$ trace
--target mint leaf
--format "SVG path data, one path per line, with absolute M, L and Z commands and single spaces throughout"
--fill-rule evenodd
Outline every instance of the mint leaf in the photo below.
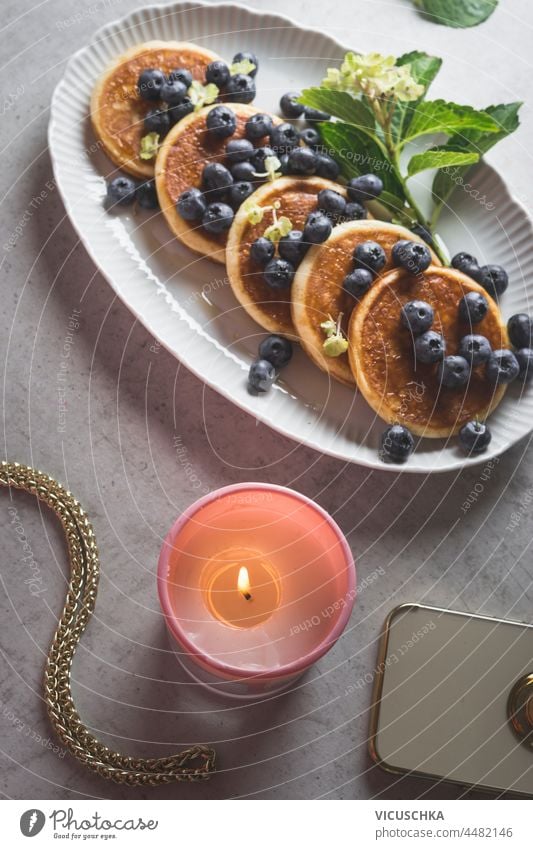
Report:
M 346 92 L 318 87 L 314 87 L 304 90 L 299 98 L 299 102 L 330 114 L 346 123 L 352 124 L 371 135 L 375 136 L 376 127 L 375 120 L 372 110 L 359 99 Z
M 473 131 L 466 131 L 460 136 L 453 136 L 444 147 L 457 150 L 470 151 L 477 153 L 480 157 L 497 143 L 515 131 L 519 125 L 519 112 L 522 102 L 512 102 L 512 103 L 489 106 L 484 111 L 498 124 L 498 133 L 484 133 Z M 447 201 L 456 185 L 467 173 L 468 167 L 454 168 L 452 175 L 446 171 L 440 171 L 435 177 L 433 184 L 433 195 L 436 206 L 435 217 L 437 217 L 443 205 Z
M 408 176 L 410 177 L 425 170 L 433 168 L 439 168 L 455 166 L 465 166 L 473 164 L 479 160 L 479 154 L 473 151 L 462 150 L 455 150 L 450 147 L 444 146 L 438 146 L 430 149 L 420 154 L 414 155 L 410 160 L 408 166 Z
M 416 5 L 434 21 L 440 24 L 458 28 L 462 28 L 475 26 L 486 20 L 494 11 L 498 4 L 498 0 L 415 0 Z
M 413 51 L 399 57 L 395 63 L 400 66 L 410 65 L 412 75 L 416 82 L 424 87 L 424 94 L 416 102 L 398 102 L 393 113 L 392 126 L 393 135 L 396 140 L 400 140 L 407 130 L 418 105 L 424 98 L 431 83 L 439 71 L 443 60 L 420 51 Z
M 398 178 L 390 160 L 383 150 L 379 143 L 351 124 L 334 122 L 326 122 L 319 125 L 323 143 L 329 155 L 333 156 L 340 166 L 343 174 L 347 179 L 369 173 L 377 173 L 381 178 L 384 185 L 384 190 L 379 199 L 384 205 L 397 214 L 404 209 L 406 201 L 402 183 Z
M 464 106 L 442 100 L 424 101 L 418 104 L 409 128 L 402 142 L 416 138 L 423 135 L 443 133 L 450 136 L 456 133 L 463 135 L 463 131 L 473 130 L 485 133 L 496 133 L 499 128 L 497 122 L 486 112 L 477 110 L 468 106 Z

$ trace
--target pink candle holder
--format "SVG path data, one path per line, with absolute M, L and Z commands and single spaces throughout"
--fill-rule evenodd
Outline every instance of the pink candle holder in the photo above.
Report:
M 352 554 L 343 533 L 328 513 L 310 499 L 288 488 L 260 483 L 243 483 L 218 489 L 191 505 L 171 528 L 163 544 L 158 562 L 158 590 L 160 603 L 176 655 L 193 678 L 217 691 L 233 696 L 251 698 L 284 690 L 330 649 L 342 633 L 350 617 L 356 593 L 356 573 Z

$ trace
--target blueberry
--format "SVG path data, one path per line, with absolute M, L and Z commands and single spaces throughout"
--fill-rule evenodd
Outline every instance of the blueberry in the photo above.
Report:
M 328 217 L 318 210 L 309 214 L 306 221 L 303 232 L 303 242 L 315 244 L 324 242 L 329 236 L 332 230 L 332 224 Z
M 387 460 L 396 463 L 401 463 L 405 462 L 414 449 L 414 440 L 412 435 L 408 428 L 397 423 L 386 428 L 381 437 L 381 455 L 383 460 Z
M 135 198 L 141 208 L 151 210 L 159 208 L 159 204 L 155 184 L 155 180 L 151 179 L 141 183 L 136 187 Z
M 287 123 L 284 123 L 274 126 L 270 135 L 270 143 L 277 153 L 287 153 L 289 152 L 298 145 L 299 140 L 297 131 L 292 124 Z
M 268 360 L 260 359 L 253 362 L 249 370 L 248 383 L 249 390 L 255 393 L 262 393 L 266 392 L 270 389 L 276 378 L 276 372 L 274 366 Z
M 303 233 L 298 230 L 291 230 L 288 234 L 280 239 L 278 243 L 278 251 L 281 258 L 291 263 L 294 268 L 298 266 L 306 252 L 307 246 L 303 241 Z
M 242 162 L 238 162 L 230 166 L 230 172 L 235 182 L 240 182 L 257 181 L 257 178 L 254 167 L 251 162 L 246 161 Z
M 289 288 L 294 277 L 294 268 L 291 263 L 281 258 L 274 258 L 268 262 L 265 268 L 263 276 L 266 283 L 273 289 L 285 289 Z
M 515 352 L 515 355 L 519 365 L 519 376 L 522 381 L 529 382 L 533 377 L 533 350 L 529 348 L 522 348 Z
M 245 137 L 253 141 L 256 141 L 270 135 L 273 125 L 272 118 L 268 115 L 264 113 L 256 113 L 247 120 L 245 127 Z
M 367 218 L 367 212 L 364 206 L 354 201 L 349 201 L 346 205 L 344 213 L 345 220 L 361 220 Z
M 347 191 L 349 199 L 361 203 L 378 197 L 383 190 L 383 182 L 379 176 L 372 174 L 367 174 L 356 177 L 350 180 L 347 185 Z
M 193 80 L 192 73 L 188 69 L 182 68 L 171 70 L 171 72 L 167 75 L 169 80 L 174 80 L 178 81 L 184 85 L 187 91 L 191 85 Z
M 463 251 L 454 255 L 451 260 L 451 266 L 456 269 L 464 273 L 469 274 L 470 269 L 478 267 L 478 260 L 472 255 Z
M 491 440 L 492 436 L 491 432 L 486 424 L 477 420 L 472 420 L 463 425 L 459 433 L 459 440 L 461 448 L 467 455 L 472 454 L 479 454 L 486 450 Z
M 254 153 L 250 161 L 256 173 L 261 174 L 265 173 L 265 159 L 276 155 L 273 149 L 270 146 L 267 145 L 256 148 Z
M 274 256 L 275 250 L 275 246 L 272 241 L 264 237 L 260 237 L 251 244 L 250 251 L 250 257 L 254 263 L 262 267 L 266 266 Z
M 479 292 L 469 292 L 460 300 L 458 310 L 460 320 L 469 324 L 475 324 L 480 322 L 485 316 L 488 310 L 488 303 L 486 298 Z
M 357 245 L 354 254 L 354 261 L 357 268 L 366 268 L 374 274 L 378 273 L 382 269 L 386 263 L 386 254 L 382 247 L 377 243 L 373 241 L 366 241 Z
M 316 169 L 316 155 L 312 149 L 308 147 L 295 147 L 288 155 L 288 167 L 289 173 L 305 176 L 310 176 L 314 174 Z
M 256 89 L 254 81 L 250 75 L 240 74 L 236 74 L 230 78 L 224 90 L 224 98 L 228 101 L 247 104 L 252 102 L 256 95 Z
M 327 121 L 331 119 L 331 115 L 323 111 L 308 106 L 304 106 L 304 115 L 305 119 L 309 122 L 322 121 Z
M 430 304 L 421 300 L 416 300 L 405 303 L 401 311 L 401 323 L 406 328 L 414 335 L 418 335 L 427 331 L 432 325 L 434 318 L 434 311 Z
M 130 177 L 121 174 L 108 183 L 107 190 L 107 201 L 111 204 L 127 205 L 133 202 L 137 186 L 135 181 Z
M 258 352 L 260 358 L 269 362 L 277 369 L 281 368 L 288 364 L 293 354 L 293 348 L 291 342 L 287 339 L 278 335 L 270 335 L 260 342 Z
M 474 272 L 473 276 L 476 281 L 480 283 L 487 292 L 495 299 L 499 298 L 507 289 L 509 282 L 508 275 L 504 268 L 498 265 L 491 264 L 483 266 Z
M 246 139 L 231 139 L 227 144 L 225 150 L 226 157 L 229 163 L 232 164 L 236 162 L 248 160 L 254 154 L 255 149 L 252 143 Z
M 486 337 L 478 334 L 469 334 L 460 339 L 459 349 L 458 353 L 467 360 L 472 367 L 474 367 L 486 362 L 489 358 L 492 351 L 490 343 Z
M 411 232 L 416 235 L 424 241 L 431 247 L 435 246 L 434 245 L 434 240 L 432 235 L 430 231 L 424 226 L 418 223 L 410 227 Z
M 160 100 L 160 96 L 161 90 L 167 79 L 161 70 L 149 68 L 142 71 L 138 78 L 137 85 L 137 89 L 138 93 L 142 99 L 150 101 L 156 101 Z
M 338 178 L 340 171 L 340 167 L 333 158 L 326 154 L 321 153 L 317 155 L 317 162 L 316 173 L 317 175 L 326 179 L 335 180 Z
M 507 349 L 500 349 L 492 352 L 486 364 L 486 375 L 489 381 L 494 385 L 507 384 L 511 383 L 518 375 L 520 371 L 520 365 L 514 353 Z
M 445 341 L 442 335 L 432 330 L 428 330 L 415 338 L 415 352 L 416 360 L 426 364 L 432 364 L 441 361 L 445 355 L 446 345 Z
M 255 189 L 254 185 L 248 181 L 240 181 L 230 186 L 227 193 L 227 198 L 229 203 L 235 211 L 252 193 Z
M 167 134 L 170 128 L 170 118 L 168 110 L 157 108 L 150 109 L 145 115 L 144 120 L 144 130 L 148 133 L 155 132 L 162 138 Z
M 334 220 L 338 219 L 345 215 L 346 205 L 346 201 L 340 193 L 331 189 L 322 189 L 317 196 L 317 203 L 318 209 Z
M 242 61 L 247 60 L 252 63 L 256 67 L 249 72 L 249 76 L 254 77 L 256 76 L 259 67 L 259 63 L 257 57 L 253 52 L 247 51 L 240 51 L 233 57 L 232 64 L 235 64 Z
M 211 193 L 210 197 L 215 197 L 225 192 L 228 187 L 233 184 L 233 178 L 230 172 L 225 166 L 218 162 L 208 162 L 204 167 L 202 174 L 202 187 L 205 192 Z
M 177 210 L 181 217 L 188 221 L 197 221 L 203 218 L 207 205 L 204 197 L 201 191 L 197 188 L 191 188 L 184 191 L 179 197 L 176 204 Z
M 393 246 L 392 253 L 392 257 L 395 264 L 400 266 L 406 270 L 411 274 L 418 275 L 427 269 L 431 263 L 431 255 L 428 247 L 424 244 L 412 241 L 405 240 L 401 240 Z
M 444 358 L 440 364 L 438 371 L 438 377 L 441 384 L 447 388 L 458 388 L 464 385 L 468 382 L 470 375 L 470 366 L 465 358 L 457 355 L 452 355 Z
M 301 96 L 300 92 L 287 92 L 280 98 L 280 109 L 284 117 L 291 119 L 299 118 L 304 112 L 305 108 L 303 104 L 299 103 L 297 99 Z
M 362 268 L 357 268 L 347 275 L 344 279 L 343 284 L 343 288 L 346 293 L 357 299 L 361 298 L 371 286 L 374 278 L 372 274 L 369 270 Z
M 209 204 L 206 209 L 202 219 L 203 228 L 210 234 L 216 235 L 228 230 L 232 223 L 234 217 L 234 213 L 230 206 L 224 203 L 219 202 Z
M 170 118 L 170 120 L 173 125 L 189 114 L 194 111 L 194 105 L 188 95 L 183 101 L 175 106 L 171 107 L 167 110 Z
M 187 89 L 183 83 L 178 80 L 167 78 L 160 90 L 160 99 L 170 106 L 174 106 L 177 105 L 183 101 L 187 95 Z
M 210 110 L 206 118 L 206 126 L 209 132 L 214 136 L 218 138 L 226 138 L 234 134 L 237 124 L 235 113 L 228 107 L 224 105 L 219 105 Z
M 304 142 L 307 146 L 314 148 L 318 147 L 321 143 L 321 138 L 319 133 L 316 129 L 312 127 L 308 127 L 299 132 L 299 139 Z
M 526 313 L 519 313 L 510 317 L 507 328 L 510 340 L 513 346 L 517 348 L 533 347 L 533 321 Z
M 230 71 L 226 63 L 221 60 L 216 60 L 208 65 L 206 69 L 205 76 L 206 82 L 215 84 L 220 89 L 226 86 L 230 78 Z

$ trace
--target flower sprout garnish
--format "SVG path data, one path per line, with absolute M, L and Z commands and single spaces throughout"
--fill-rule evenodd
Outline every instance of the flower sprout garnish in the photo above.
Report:
M 427 99 L 427 93 L 442 64 L 441 58 L 416 50 L 398 57 L 373 52 L 365 55 L 348 52 L 338 68 L 330 67 L 320 86 L 305 89 L 299 99 L 301 103 L 331 115 L 333 119 L 316 123 L 323 145 L 340 166 L 342 175 L 348 180 L 371 173 L 379 176 L 384 186 L 378 198 L 376 211 L 378 218 L 388 218 L 409 228 L 424 227 L 433 239 L 435 251 L 446 265 L 447 258 L 435 233 L 440 211 L 448 205 L 454 187 L 465 185 L 465 176 L 470 167 L 497 142 L 516 130 L 521 102 L 492 105 L 482 110 L 448 101 Z M 416 178 L 420 188 L 419 173 L 434 170 L 431 191 L 432 212 L 428 221 L 411 189 L 411 179 Z
M 328 316 L 328 320 L 321 323 L 320 326 L 326 336 L 323 346 L 324 353 L 328 356 L 333 357 L 337 357 L 346 352 L 348 348 L 348 342 L 341 328 L 341 324 L 343 313 L 340 313 L 336 322 L 331 316 Z
M 212 104 L 217 99 L 219 92 L 219 88 L 213 83 L 209 83 L 205 85 L 194 79 L 188 90 L 188 94 L 194 107 L 194 111 L 199 111 L 203 106 Z
M 322 83 L 323 87 L 347 92 L 353 95 L 363 94 L 372 99 L 376 99 L 382 97 L 407 102 L 419 99 L 424 94 L 424 87 L 416 82 L 411 73 L 411 68 L 409 64 L 397 66 L 395 57 L 373 53 L 361 55 L 349 51 L 345 56 L 340 69 L 329 68 L 326 77 Z
M 282 176 L 282 172 L 279 170 L 281 167 L 281 163 L 277 156 L 267 156 L 264 161 L 265 168 L 265 172 L 254 172 L 254 176 L 272 181 Z
M 235 63 L 231 64 L 229 69 L 232 76 L 239 74 L 249 75 L 256 69 L 256 65 L 248 59 L 243 59 Z
M 156 156 L 159 146 L 159 133 L 151 132 L 141 138 L 139 155 L 142 160 L 150 160 Z
M 252 197 L 245 200 L 241 207 L 246 214 L 248 222 L 253 225 L 259 224 L 263 219 L 265 212 L 272 208 L 270 207 L 263 207 L 256 203 Z

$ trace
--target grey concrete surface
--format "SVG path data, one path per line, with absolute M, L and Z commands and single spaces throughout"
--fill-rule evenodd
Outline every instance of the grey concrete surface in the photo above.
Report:
M 480 466 L 460 474 L 423 477 L 367 471 L 299 447 L 259 424 L 208 389 L 160 348 L 111 291 L 78 242 L 54 186 L 45 139 L 52 91 L 71 52 L 85 44 L 97 27 L 141 4 L 136 0 L 113 0 L 80 6 L 64 0 L 2 3 L 1 39 L 3 112 L 1 124 L 2 239 L 24 220 L 16 247 L 1 256 L 2 456 L 41 467 L 67 484 L 82 502 L 94 524 L 101 554 L 102 576 L 96 614 L 75 658 L 73 677 L 78 708 L 86 723 L 110 745 L 132 753 L 161 755 L 192 742 L 211 741 L 219 751 L 220 772 L 210 783 L 198 786 L 175 785 L 149 790 L 124 789 L 96 778 L 55 745 L 41 698 L 43 663 L 63 600 L 67 565 L 62 534 L 54 519 L 25 495 L 0 493 L 1 555 L 1 793 L 7 798 L 338 798 L 456 798 L 466 791 L 417 779 L 391 777 L 371 765 L 366 746 L 371 686 L 346 694 L 351 682 L 375 667 L 378 634 L 387 611 L 402 601 L 418 601 L 526 621 L 532 620 L 531 545 L 533 527 L 531 459 L 526 440 L 514 447 L 488 473 Z M 349 538 L 362 580 L 381 566 L 383 573 L 360 593 L 350 625 L 340 642 L 290 694 L 246 708 L 219 702 L 186 680 L 169 654 L 153 580 L 161 538 L 174 518 L 203 489 L 252 478 L 294 486 L 331 511 Z M 524 98 L 522 128 L 489 157 L 523 201 L 533 207 L 530 148 L 533 142 L 530 81 L 533 13 L 529 0 L 502 0 L 492 19 L 475 31 L 446 30 L 422 19 L 408 0 L 324 0 L 320 2 L 269 0 L 268 7 L 343 37 L 359 49 L 398 53 L 422 47 L 445 58 L 436 94 L 478 105 Z M 69 347 L 64 432 L 58 431 L 58 374 L 73 309 L 82 310 Z M 13 506 L 42 573 L 41 593 L 32 596 L 13 519 Z M 84 12 L 66 30 L 57 25 L 83 8 Z

